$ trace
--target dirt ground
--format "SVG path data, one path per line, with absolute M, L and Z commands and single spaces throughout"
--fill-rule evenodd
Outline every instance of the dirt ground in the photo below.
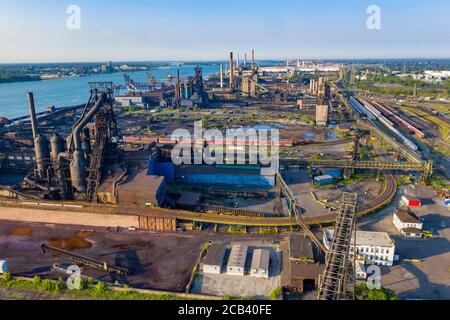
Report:
M 116 278 L 96 271 L 86 270 L 85 275 L 97 278 L 104 281 L 113 282 L 117 280 L 136 288 L 181 292 L 184 292 L 203 245 L 209 241 L 241 241 L 266 240 L 270 243 L 281 236 L 270 235 L 264 236 L 256 234 L 240 235 L 224 233 L 215 233 L 207 231 L 186 233 L 158 233 L 122 230 L 113 230 L 107 231 L 102 228 L 94 228 L 84 229 L 74 226 L 11 222 L 0 221 L 0 259 L 8 261 L 12 274 L 31 277 L 37 274 L 43 277 L 58 278 L 49 271 L 54 263 L 66 264 L 71 262 L 71 258 L 58 257 L 47 254 L 43 254 L 39 247 L 43 243 L 47 243 L 71 252 L 111 264 L 116 266 L 129 268 L 133 272 L 131 276 Z
M 358 193 L 358 204 L 361 205 L 373 200 L 378 197 L 382 190 L 382 185 L 373 178 L 368 178 L 361 182 L 349 185 L 335 189 L 331 188 L 325 188 L 317 191 L 311 182 L 310 174 L 304 170 L 290 170 L 284 174 L 285 180 L 297 198 L 302 208 L 305 215 L 318 215 L 330 213 L 330 210 L 319 204 L 315 201 L 311 193 L 314 192 L 319 200 L 323 201 L 327 199 L 327 203 L 339 209 L 341 199 L 344 192 Z
M 53 246 L 118 266 L 129 267 L 134 273 L 125 280 L 132 286 L 139 288 L 178 291 L 184 291 L 196 259 L 205 240 L 204 237 L 184 234 L 156 234 L 140 232 L 106 232 L 102 229 L 82 230 L 67 226 L 46 226 L 34 224 L 25 224 L 6 222 L 1 222 L 0 227 L 0 257 L 8 261 L 10 269 L 13 273 L 28 276 L 48 274 L 51 265 L 55 263 L 71 263 L 69 258 L 51 256 L 40 251 L 39 245 L 44 242 Z M 109 277 L 104 277 L 103 280 L 110 281 Z
M 414 208 L 413 212 L 423 220 L 425 230 L 433 231 L 433 238 L 429 239 L 410 240 L 402 237 L 393 224 L 393 214 L 400 205 L 402 191 L 400 191 L 392 205 L 388 207 L 378 214 L 362 219 L 357 226 L 362 230 L 369 231 L 383 231 L 388 233 L 396 243 L 396 254 L 400 256 L 400 261 L 392 267 L 382 267 L 382 286 L 393 290 L 403 299 L 429 299 L 446 300 L 450 299 L 450 210 L 442 205 L 442 199 L 436 197 L 434 190 L 428 187 L 419 186 L 417 191 L 424 204 L 421 208 Z M 421 263 L 404 262 L 403 259 L 421 259 Z
M 340 160 L 344 159 L 347 154 L 346 151 L 350 149 L 352 145 L 352 142 L 349 143 L 343 144 L 321 146 L 319 145 L 312 145 L 300 146 L 289 149 L 287 155 L 289 157 L 297 157 L 301 158 L 308 159 L 313 155 L 322 153 L 326 160 Z

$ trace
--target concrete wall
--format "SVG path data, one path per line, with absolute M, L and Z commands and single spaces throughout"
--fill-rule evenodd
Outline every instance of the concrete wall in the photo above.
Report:
M 139 221 L 138 216 L 128 215 L 102 214 L 91 213 L 47 210 L 22 208 L 0 207 L 0 220 L 29 222 L 74 225 L 79 225 L 95 227 L 121 227 L 126 228 L 135 227 L 139 227 Z

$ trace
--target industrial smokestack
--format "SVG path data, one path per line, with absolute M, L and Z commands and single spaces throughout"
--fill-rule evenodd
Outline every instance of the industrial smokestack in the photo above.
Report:
M 244 56 L 244 67 L 248 66 L 247 65 L 247 54 L 245 51 Z
M 236 70 L 239 71 L 240 59 L 240 54 L 239 51 L 237 57 Z
M 224 83 L 223 82 L 223 64 L 220 64 L 220 88 L 223 88 Z
M 29 92 L 28 94 L 29 108 L 31 123 L 33 137 L 33 141 L 36 139 L 37 135 L 37 121 L 35 109 L 34 97 L 32 92 Z
M 256 68 L 255 67 L 255 53 L 253 48 L 252 50 L 252 69 Z
M 234 86 L 234 75 L 233 68 L 234 70 L 233 61 L 233 52 L 230 52 L 230 56 L 229 60 L 230 66 L 230 80 L 229 84 L 230 88 L 233 88 Z
M 180 99 L 180 72 L 178 68 L 177 73 L 177 81 L 175 91 L 175 97 L 177 100 Z

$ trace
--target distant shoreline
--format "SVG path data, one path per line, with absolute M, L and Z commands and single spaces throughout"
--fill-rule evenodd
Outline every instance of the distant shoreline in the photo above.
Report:
M 41 81 L 44 80 L 40 77 L 34 76 L 11 76 L 13 77 L 3 78 L 0 77 L 0 84 L 12 83 L 23 82 L 37 81 Z

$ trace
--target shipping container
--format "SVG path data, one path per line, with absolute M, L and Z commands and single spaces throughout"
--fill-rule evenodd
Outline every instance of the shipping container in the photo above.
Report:
M 333 178 L 337 178 L 341 176 L 342 176 L 343 172 L 342 169 L 325 169 L 327 170 L 322 170 L 323 174 L 323 175 L 327 176 L 332 176 Z
M 322 176 L 318 176 L 314 178 L 314 183 L 316 183 L 322 186 L 323 185 L 331 183 L 334 181 L 333 177 L 329 175 L 324 175 Z
M 422 206 L 422 202 L 418 199 L 409 198 L 405 196 L 404 195 L 403 199 L 402 199 L 406 206 L 407 205 L 409 207 L 420 207 Z

